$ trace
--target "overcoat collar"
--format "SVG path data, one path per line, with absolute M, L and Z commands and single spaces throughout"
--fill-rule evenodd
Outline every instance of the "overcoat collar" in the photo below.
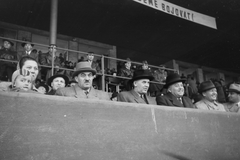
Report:
M 140 97 L 138 93 L 137 93 L 133 90 L 131 90 L 130 93 L 134 96 L 134 100 L 138 103 L 142 103 L 146 104 L 146 102 Z M 146 95 L 144 95 L 147 101 L 149 102 L 149 101 Z
M 89 97 L 93 98 L 94 97 L 98 97 L 96 90 L 92 87 L 91 88 L 88 94 L 89 95 L 86 95 L 83 89 L 78 86 L 80 85 L 77 84 L 73 86 L 73 88 L 75 92 L 76 95 L 74 96 L 78 98 L 81 97 Z

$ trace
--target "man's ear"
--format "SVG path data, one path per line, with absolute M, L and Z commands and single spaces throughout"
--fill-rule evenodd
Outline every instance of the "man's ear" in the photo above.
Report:
M 78 81 L 78 79 L 76 75 L 74 78 L 77 83 Z

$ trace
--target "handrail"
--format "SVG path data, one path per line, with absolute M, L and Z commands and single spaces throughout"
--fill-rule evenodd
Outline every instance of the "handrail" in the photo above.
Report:
M 101 73 L 98 73 L 96 74 L 102 76 L 102 90 L 105 90 L 105 77 L 110 77 L 124 79 L 128 80 L 132 78 L 112 75 L 104 73 L 105 72 L 104 61 L 105 63 L 105 58 L 108 59 L 115 60 L 123 62 L 127 62 L 128 60 L 116 58 L 115 57 L 111 57 L 102 55 L 93 54 L 94 56 L 102 58 L 101 59 Z M 31 42 L 31 44 L 33 44 L 37 46 L 46 47 L 46 48 L 53 47 L 58 50 L 61 50 L 69 52 L 73 52 L 83 54 L 88 54 L 88 52 L 79 51 L 63 48 L 51 45 L 46 45 L 38 43 Z M 57 68 L 61 70 L 74 71 L 74 69 L 63 68 L 57 67 L 54 66 L 54 60 L 52 66 L 48 66 L 39 64 L 40 67 L 51 68 L 52 70 L 55 68 Z M 157 69 L 163 69 L 176 72 L 176 70 L 174 69 L 156 66 L 152 65 L 148 65 L 149 67 L 153 67 Z M 23 43 L 27 42 L 26 41 L 9 38 L 3 37 L 0 36 L 1 39 L 6 39 L 12 41 Z M 9 62 L 18 63 L 18 61 L 2 59 L 0 59 L 0 61 L 4 61 Z M 153 81 L 149 82 L 155 84 L 159 84 L 164 85 L 165 83 Z M 131 62 L 131 63 L 140 65 L 143 63 L 132 61 Z M 53 75 L 53 72 L 52 73 Z

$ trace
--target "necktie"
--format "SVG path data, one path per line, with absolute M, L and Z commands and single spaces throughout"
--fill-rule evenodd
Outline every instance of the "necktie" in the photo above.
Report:
M 177 98 L 180 103 L 183 104 L 182 99 L 183 98 L 178 97 L 180 98 Z
M 89 92 L 88 91 L 84 91 L 84 92 L 87 96 Z
M 147 105 L 148 103 L 145 96 L 143 95 L 145 94 L 141 94 L 140 97 L 144 100 Z

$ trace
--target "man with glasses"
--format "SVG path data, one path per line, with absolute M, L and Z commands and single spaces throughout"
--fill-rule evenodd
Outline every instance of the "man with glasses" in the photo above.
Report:
M 89 62 L 85 61 L 86 62 L 79 62 L 76 66 L 76 70 L 73 74 L 73 78 L 77 81 L 77 84 L 73 86 L 64 88 L 60 88 L 56 91 L 56 95 L 71 97 L 81 98 L 94 99 L 106 100 L 110 100 L 110 97 L 107 92 L 102 91 L 94 89 L 92 85 L 93 79 L 94 79 L 96 74 L 96 70 L 91 68 L 91 66 Z
M 229 86 L 228 93 L 228 102 L 223 104 L 225 108 L 226 111 L 229 112 L 236 112 L 240 113 L 239 109 L 240 105 L 240 84 L 234 83 L 233 83 Z

